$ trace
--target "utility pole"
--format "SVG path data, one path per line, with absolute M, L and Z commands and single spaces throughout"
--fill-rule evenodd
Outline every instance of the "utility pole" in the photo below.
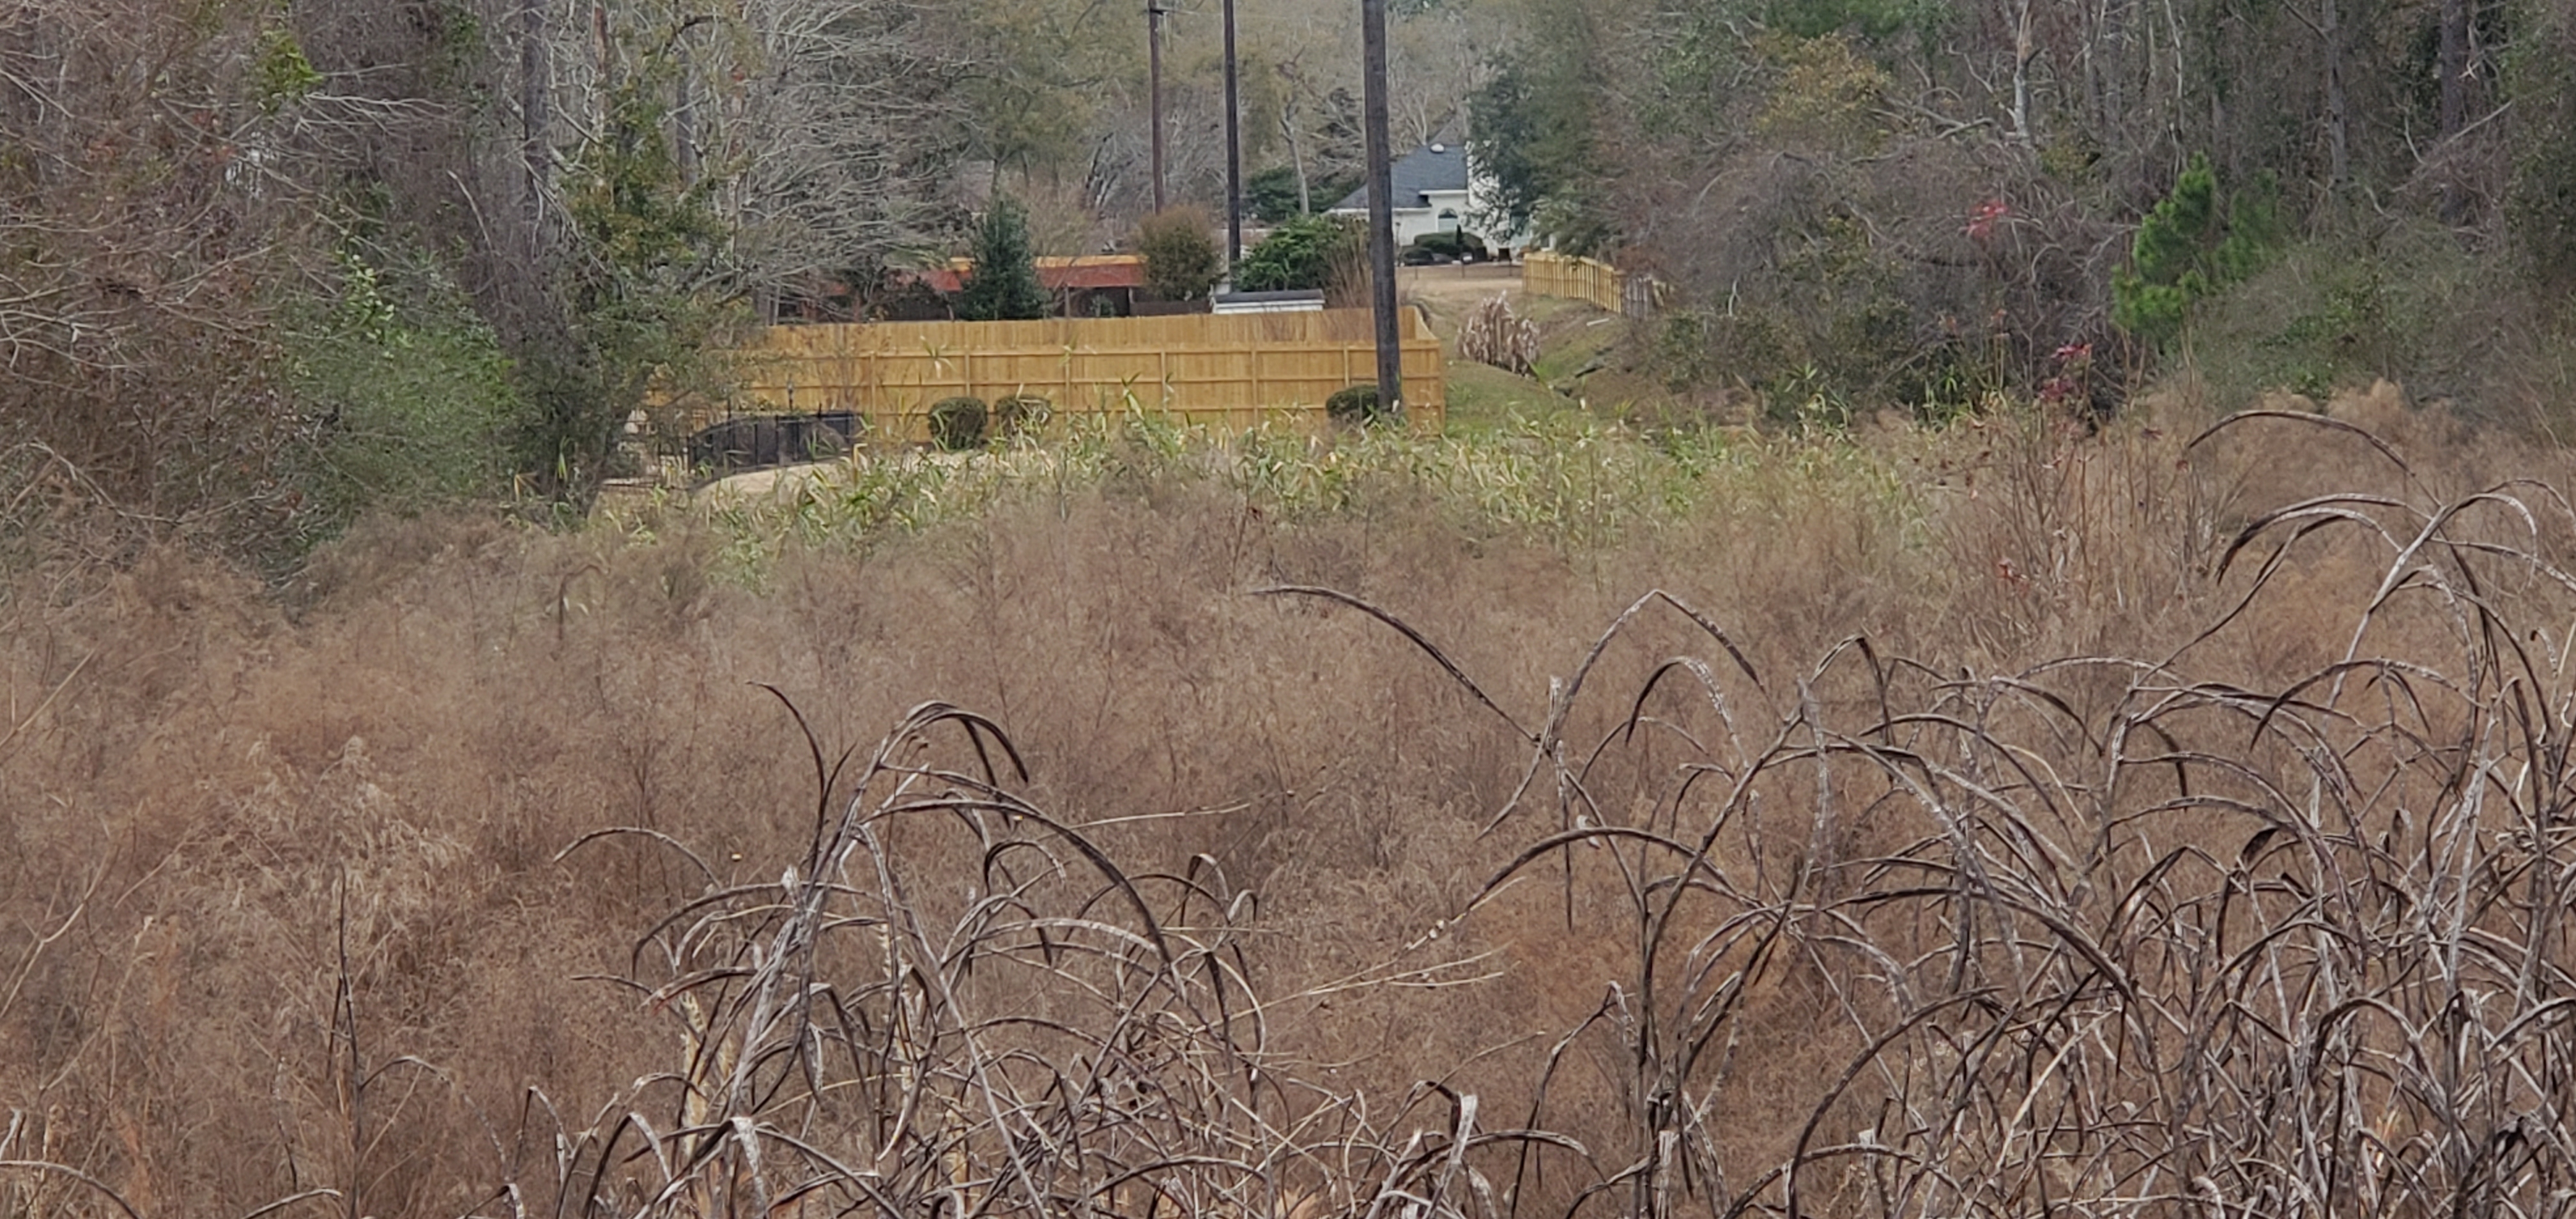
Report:
M 1381 409 L 1398 422 L 1403 418 L 1400 341 L 1398 336 L 1388 104 L 1385 0 L 1361 0 L 1364 50 L 1364 118 L 1369 207 L 1369 245 L 1372 274 L 1378 396 Z
M 1165 141 L 1161 57 L 1161 24 L 1166 11 L 1157 0 L 1149 0 L 1146 11 L 1149 19 L 1149 78 L 1151 137 L 1151 167 L 1154 211 L 1160 213 L 1166 209 L 1165 167 Z
M 1233 267 L 1242 257 L 1242 207 L 1241 154 L 1239 128 L 1240 112 L 1235 0 L 1223 0 L 1225 98 L 1225 129 L 1227 152 L 1228 275 L 1230 281 Z

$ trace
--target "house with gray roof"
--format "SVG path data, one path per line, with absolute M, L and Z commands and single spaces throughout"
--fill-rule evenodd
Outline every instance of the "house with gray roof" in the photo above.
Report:
M 1435 142 L 1418 148 L 1395 161 L 1391 167 L 1394 242 L 1401 248 L 1426 235 L 1463 229 L 1476 234 L 1497 251 L 1526 244 L 1521 233 L 1498 233 L 1484 210 L 1491 193 L 1490 183 L 1471 170 L 1466 145 Z M 1330 209 L 1333 215 L 1368 215 L 1367 190 L 1362 186 Z

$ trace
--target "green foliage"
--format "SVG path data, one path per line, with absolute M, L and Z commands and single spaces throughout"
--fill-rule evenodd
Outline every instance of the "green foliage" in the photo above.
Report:
M 1292 220 L 1276 228 L 1269 237 L 1245 253 L 1235 272 L 1235 287 L 1241 291 L 1319 290 L 1328 286 L 1337 257 L 1346 257 L 1366 244 L 1362 227 L 1337 217 L 1321 214 Z
M 506 485 L 510 462 L 505 429 L 519 408 L 510 366 L 493 331 L 475 313 L 463 292 L 424 262 L 398 265 L 386 271 L 352 252 L 340 258 L 336 300 L 299 303 L 287 311 L 286 383 L 304 427 L 288 465 L 301 498 L 294 524 L 300 546 L 334 537 L 356 518 L 370 512 L 408 513 L 495 494 Z
M 1292 165 L 1280 165 L 1254 173 L 1245 181 L 1246 207 L 1263 222 L 1275 224 L 1305 214 L 1301 209 L 1296 168 Z M 1357 173 L 1314 174 L 1310 171 L 1307 196 L 1316 209 L 1328 209 L 1348 194 L 1365 184 Z
M 530 342 L 516 365 L 528 410 L 518 429 L 519 460 L 540 486 L 571 500 L 583 501 L 612 470 L 628 420 L 651 403 L 674 418 L 693 402 L 724 393 L 730 370 L 722 353 L 726 339 L 742 321 L 725 256 L 732 234 L 709 205 L 715 181 L 690 182 L 680 170 L 666 136 L 670 62 L 647 57 L 639 70 L 609 87 L 601 138 L 588 143 L 570 171 L 566 192 L 576 249 L 565 297 L 568 309 L 561 331 Z
M 960 452 L 981 448 L 985 444 L 991 413 L 983 400 L 972 396 L 956 396 L 941 400 L 933 405 L 927 418 L 933 443 L 943 451 Z
M 2516 286 L 2527 269 L 2510 245 L 2468 246 L 2438 220 L 2427 218 L 2391 226 L 2363 240 L 2315 239 L 2289 246 L 2264 270 L 2204 302 L 2192 329 L 2192 369 L 2216 405 L 2233 408 L 2286 388 L 2318 399 L 2387 379 L 2424 398 L 2447 398 L 2488 418 L 2563 426 L 2570 394 L 2570 340 L 2531 307 L 2540 294 Z
M 1143 259 L 1147 287 L 1166 300 L 1195 300 L 1205 295 L 1218 281 L 1224 272 L 1222 253 L 1210 230 L 1209 218 L 1196 208 L 1173 208 L 1146 218 L 1140 225 L 1136 246 Z
M 259 104 L 263 112 L 273 115 L 286 105 L 310 95 L 326 83 L 323 75 L 314 68 L 292 31 L 281 26 L 270 31 L 263 39 L 255 71 Z
M 1410 243 L 1400 251 L 1400 259 L 1408 265 L 1417 265 L 1437 261 L 1457 261 L 1472 258 L 1478 262 L 1490 258 L 1490 251 L 1484 240 L 1476 234 L 1462 229 L 1427 234 Z
M 2168 196 L 2147 214 L 2133 240 L 2130 265 L 2114 274 L 2113 321 L 2122 329 L 2154 344 L 2171 340 L 2187 328 L 2196 302 L 2258 270 L 2282 241 L 2276 187 L 2267 177 L 2222 203 L 2215 172 L 2205 154 L 2195 154 Z
M 1364 425 L 1379 422 L 1386 416 L 1380 400 L 1377 385 L 1353 385 L 1332 394 L 1326 401 L 1327 416 L 1336 423 L 1348 425 Z
M 978 227 L 972 265 L 956 308 L 960 318 L 973 321 L 1034 320 L 1046 317 L 1049 311 L 1048 296 L 1038 277 L 1024 208 L 1011 197 L 997 194 Z
M 2505 213 L 2514 241 L 2544 290 L 2562 297 L 2576 287 L 2576 70 L 2569 62 L 2576 54 L 2576 32 L 2563 6 L 2535 7 L 2533 29 L 2508 60 L 2506 82 L 2517 113 L 2509 129 L 2512 152 Z
M 1079 164 L 1087 157 L 1104 109 L 1102 83 L 1140 73 L 1144 49 L 1141 26 L 1101 19 L 1099 7 L 1087 0 L 1015 0 L 1011 3 L 958 5 L 967 60 L 978 66 L 962 83 L 973 117 L 971 128 L 981 152 L 998 164 L 1024 170 Z
M 1497 228 L 1528 230 L 1542 237 L 1560 237 L 1569 231 L 1602 227 L 1594 201 L 1603 169 L 1595 142 L 1594 87 L 1576 48 L 1541 42 L 1501 59 L 1469 103 L 1477 128 L 1469 153 L 1475 168 L 1493 183 L 1492 209 Z

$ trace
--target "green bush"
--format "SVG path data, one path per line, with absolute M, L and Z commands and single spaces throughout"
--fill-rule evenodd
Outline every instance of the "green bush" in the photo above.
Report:
M 1479 235 L 1462 230 L 1430 233 L 1406 245 L 1400 259 L 1407 265 L 1422 265 L 1438 261 L 1487 260 L 1491 257 L 1488 246 Z
M 1366 241 L 1361 227 L 1334 216 L 1318 215 L 1291 220 L 1277 227 L 1268 238 L 1246 252 L 1236 269 L 1234 288 L 1246 292 L 1326 289 L 1332 278 L 1335 260 L 1361 251 Z
M 521 411 L 509 362 L 491 328 L 476 315 L 461 289 L 429 269 L 403 266 L 383 271 L 353 254 L 342 259 L 335 300 L 291 309 L 285 339 L 287 385 L 304 426 L 287 462 L 298 496 L 295 535 L 304 546 L 328 539 L 368 512 L 407 513 L 499 493 L 510 471 L 509 424 Z
M 935 403 L 929 413 L 928 423 L 933 443 L 943 451 L 958 452 L 981 448 L 985 443 L 990 413 L 984 400 L 971 396 L 954 396 Z
M 1381 404 L 1377 387 L 1373 385 L 1353 385 L 1331 395 L 1326 402 L 1327 417 L 1338 424 L 1363 425 L 1380 421 L 1385 413 Z
M 1144 219 L 1140 226 L 1136 245 L 1144 263 L 1146 286 L 1164 300 L 1195 300 L 1209 293 L 1224 273 L 1222 253 L 1210 232 L 1210 219 L 1196 208 L 1172 208 Z

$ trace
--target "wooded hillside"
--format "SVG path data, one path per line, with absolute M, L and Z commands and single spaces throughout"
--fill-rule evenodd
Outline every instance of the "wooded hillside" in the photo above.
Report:
M 990 198 L 1023 201 L 1037 253 L 1082 253 L 1128 241 L 1149 205 L 1145 14 L 1099 0 L 732 0 L 709 9 L 668 0 L 299 0 L 26 0 L 0 19 L 0 339 L 13 374 L 0 393 L 7 485 L 114 508 L 122 534 L 183 535 L 280 563 L 374 504 L 517 492 L 578 505 L 620 461 L 617 437 L 657 377 L 677 404 L 724 390 L 724 337 L 811 296 L 863 316 L 899 268 L 953 255 Z M 1507 219 L 1675 284 L 1677 305 L 1629 358 L 1686 404 L 1755 406 L 1783 424 L 1896 405 L 1938 419 L 2005 395 L 2111 410 L 2140 379 L 2186 368 L 2228 394 L 2284 386 L 2315 394 L 2380 375 L 2516 422 L 2551 421 L 2568 382 L 2559 306 L 2576 273 L 2576 18 L 2566 0 L 2082 0 L 1397 0 L 1393 33 L 1394 143 L 1469 138 Z M 1338 0 L 1243 4 L 1244 154 L 1254 210 L 1273 219 L 1331 206 L 1358 178 L 1356 11 Z M 1165 6 L 1169 181 L 1173 202 L 1223 212 L 1218 0 Z

